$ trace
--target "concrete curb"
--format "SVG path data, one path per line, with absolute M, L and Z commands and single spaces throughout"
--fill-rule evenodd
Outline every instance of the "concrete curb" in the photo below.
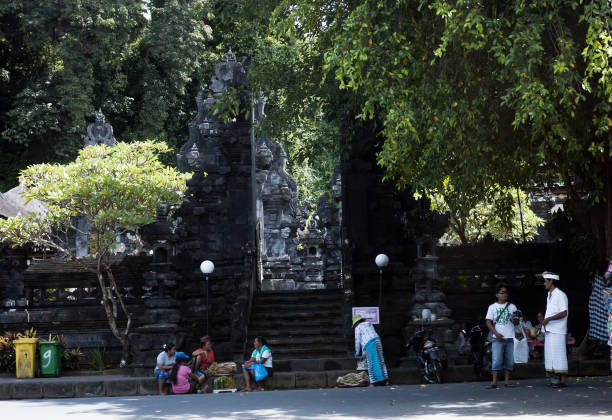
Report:
M 157 385 L 154 377 L 134 377 L 114 375 L 102 375 L 98 376 L 77 376 L 54 378 L 40 378 L 28 379 L 0 378 L 0 400 L 17 399 L 63 398 L 82 397 L 157 395 Z M 336 378 L 350 372 L 345 370 L 317 372 L 279 372 L 267 380 L 265 385 L 267 390 L 281 390 L 311 388 L 325 388 L 336 387 Z M 586 361 L 569 361 L 570 376 L 605 376 L 610 374 L 608 360 L 588 360 Z M 390 382 L 394 385 L 421 384 L 420 371 L 416 368 L 395 368 L 390 371 Z M 451 366 L 444 371 L 444 382 L 476 381 L 472 366 Z M 517 364 L 512 379 L 542 378 L 545 373 L 543 363 Z M 235 374 L 234 378 L 239 389 L 244 387 L 244 381 L 241 374 Z

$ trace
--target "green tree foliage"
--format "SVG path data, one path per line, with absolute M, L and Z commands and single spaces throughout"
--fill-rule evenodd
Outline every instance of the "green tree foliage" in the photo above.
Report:
M 610 145 L 612 84 L 610 65 L 612 41 L 609 23 L 612 13 L 609 1 L 554 0 L 505 2 L 501 1 L 438 0 L 429 2 L 404 0 L 393 1 L 363 0 L 355 7 L 334 36 L 333 47 L 326 53 L 326 67 L 338 80 L 341 88 L 357 92 L 364 97 L 361 117 L 381 119 L 385 141 L 378 159 L 389 177 L 397 181 L 398 186 L 427 190 L 440 189 L 447 176 L 468 201 L 479 202 L 496 184 L 503 188 L 530 187 L 559 176 L 570 189 L 570 198 L 576 199 L 586 195 L 594 206 L 605 200 L 606 206 L 595 226 L 606 228 L 605 242 L 598 245 L 600 250 L 612 256 L 612 198 Z
M 206 0 L 83 0 L 23 1 L 0 0 L 0 114 L 0 190 L 4 191 L 16 183 L 18 170 L 29 164 L 44 161 L 66 161 L 75 158 L 95 109 L 101 108 L 114 127 L 116 136 L 128 141 L 140 138 L 166 139 L 171 145 L 181 144 L 187 136 L 187 123 L 193 112 L 193 102 L 199 73 L 206 62 L 206 42 L 210 37 L 210 28 L 205 21 L 210 8 Z
M 497 240 L 520 242 L 531 240 L 536 236 L 538 227 L 543 226 L 543 221 L 531 210 L 527 194 L 521 190 L 502 188 L 495 186 L 490 190 L 485 200 L 474 202 L 460 192 L 455 190 L 447 177 L 443 184 L 443 189 L 427 194 L 431 204 L 431 209 L 440 213 L 449 213 L 449 226 L 441 241 L 450 244 L 466 244 L 478 242 L 488 235 Z
M 31 244 L 56 250 L 61 254 L 81 264 L 83 268 L 96 274 L 99 281 L 103 304 L 112 334 L 123 344 L 123 360 L 127 360 L 129 353 L 129 335 L 132 318 L 113 274 L 111 257 L 117 245 L 117 236 L 127 232 L 138 234 L 139 228 L 156 220 L 156 209 L 161 202 L 181 202 L 186 188 L 186 181 L 192 174 L 182 174 L 160 162 L 157 155 L 171 151 L 165 143 L 146 142 L 120 143 L 111 148 L 104 145 L 93 146 L 82 149 L 74 162 L 66 164 L 40 164 L 31 166 L 21 172 L 21 181 L 26 189 L 24 194 L 27 200 L 35 199 L 41 201 L 46 207 L 46 213 L 0 219 L 0 237 L 16 246 Z M 85 234 L 91 233 L 88 246 L 95 251 L 93 265 L 77 258 L 71 247 L 71 239 L 76 233 Z M 76 215 L 85 219 L 90 227 L 89 232 L 81 232 L 73 222 Z M 126 322 L 122 328 L 119 323 L 120 318 Z
M 288 155 L 288 170 L 298 181 L 300 198 L 316 201 L 322 193 L 327 192 L 331 174 L 338 161 L 342 140 L 338 120 L 346 116 L 340 111 L 344 105 L 342 95 L 327 94 L 328 90 L 338 93 L 335 81 L 329 80 L 325 83 L 321 72 L 324 51 L 317 36 L 296 30 L 293 26 L 285 24 L 285 20 L 291 18 L 284 8 L 289 5 L 281 1 L 239 0 L 224 0 L 215 2 L 215 15 L 210 24 L 214 28 L 213 37 L 218 53 L 224 52 L 230 47 L 240 57 L 250 56 L 246 88 L 255 99 L 263 94 L 266 99 L 265 118 L 259 128 L 261 134 L 267 134 L 282 144 Z

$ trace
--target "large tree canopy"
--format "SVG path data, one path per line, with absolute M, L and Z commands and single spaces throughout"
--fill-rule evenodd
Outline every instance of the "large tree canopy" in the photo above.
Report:
M 193 111 L 193 100 L 201 72 L 211 55 L 206 53 L 210 32 L 207 22 L 210 5 L 206 0 L 120 0 L 102 0 L 22 1 L 0 0 L 0 150 L 0 190 L 4 191 L 16 184 L 18 171 L 29 164 L 45 161 L 67 161 L 74 158 L 81 146 L 87 124 L 92 119 L 94 111 L 100 108 L 114 127 L 117 136 L 125 140 L 152 138 L 166 141 L 173 146 L 182 144 L 187 137 L 187 124 Z
M 13 185 L 19 162 L 39 161 L 43 153 L 57 161 L 75 154 L 89 114 L 100 105 L 123 139 L 158 138 L 175 145 L 186 138 L 196 85 L 208 79 L 214 57 L 231 47 L 240 57 L 251 56 L 247 87 L 255 97 L 261 90 L 268 99 L 263 129 L 282 142 L 289 155 L 290 170 L 307 189 L 309 198 L 320 192 L 341 148 L 350 148 L 354 134 L 367 119 L 382 140 L 378 161 L 398 187 L 437 194 L 447 178 L 464 203 L 477 203 L 500 192 L 544 187 L 559 178 L 569 190 L 569 217 L 586 217 L 593 223 L 590 237 L 605 256 L 612 256 L 612 183 L 611 136 L 612 70 L 611 1 L 603 0 L 480 1 L 476 0 L 190 0 L 117 1 L 69 0 L 48 3 L 1 1 L 0 85 L 6 93 L 0 102 L 0 138 L 2 146 L 0 187 Z M 584 199 L 590 200 L 588 208 L 574 204 Z
M 544 186 L 559 178 L 570 191 L 569 211 L 575 209 L 571 202 L 589 199 L 593 233 L 589 240 L 595 240 L 602 254 L 612 255 L 611 113 L 612 93 L 612 42 L 609 22 L 612 15 L 611 2 L 606 0 L 500 1 L 438 0 L 429 2 L 410 0 L 313 1 L 287 0 L 280 3 L 275 12 L 277 38 L 289 46 L 307 39 L 312 49 L 324 53 L 323 61 L 310 60 L 315 72 L 325 75 L 315 93 L 331 102 L 330 95 L 345 97 L 327 83 L 330 78 L 359 105 L 358 117 L 380 122 L 384 143 L 378 157 L 387 174 L 400 187 L 436 193 L 449 178 L 455 191 L 468 202 L 476 203 L 501 191 Z M 602 226 L 606 226 L 606 235 L 599 235 Z

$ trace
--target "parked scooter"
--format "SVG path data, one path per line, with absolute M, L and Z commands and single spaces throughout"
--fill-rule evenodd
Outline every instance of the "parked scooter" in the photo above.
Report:
M 491 341 L 488 340 L 489 332 L 485 320 L 481 320 L 470 330 L 470 346 L 472 357 L 474 361 L 474 371 L 477 377 L 482 380 L 490 378 L 491 374 L 492 356 Z
M 431 329 L 422 328 L 415 332 L 407 345 L 408 348 L 412 347 L 416 354 L 417 359 L 423 372 L 423 380 L 428 383 L 442 383 L 443 379 L 443 371 L 444 353 L 433 338 Z

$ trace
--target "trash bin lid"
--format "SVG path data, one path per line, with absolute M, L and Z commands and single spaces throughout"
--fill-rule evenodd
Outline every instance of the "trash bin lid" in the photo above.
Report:
M 13 341 L 15 342 L 13 343 L 20 344 L 30 344 L 37 343 L 38 341 L 38 339 L 34 338 L 21 338 Z
M 48 341 L 44 340 L 39 342 L 42 345 L 47 345 L 62 346 L 62 343 L 58 341 Z

